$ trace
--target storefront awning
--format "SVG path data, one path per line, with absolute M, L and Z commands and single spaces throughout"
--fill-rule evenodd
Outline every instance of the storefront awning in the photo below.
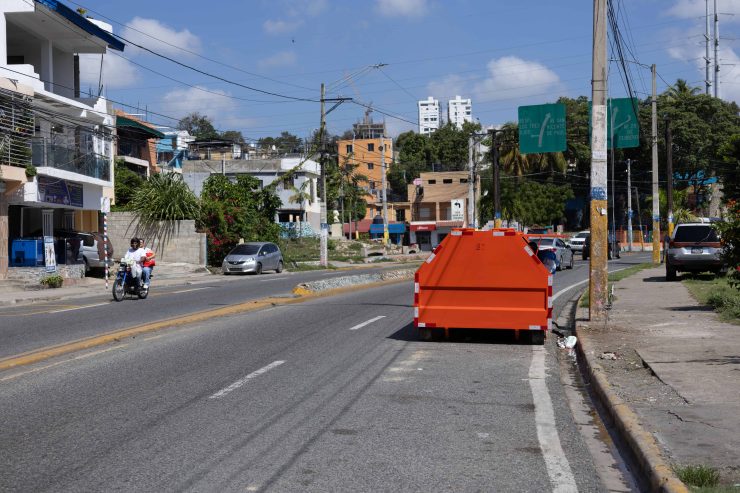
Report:
M 436 230 L 436 223 L 432 222 L 416 223 L 411 222 L 410 226 L 410 230 L 414 232 L 421 231 L 432 231 Z
M 116 127 L 125 127 L 134 129 L 139 132 L 140 132 L 149 138 L 154 138 L 161 139 L 165 138 L 164 133 L 145 125 L 138 121 L 124 116 L 118 115 L 116 118 Z

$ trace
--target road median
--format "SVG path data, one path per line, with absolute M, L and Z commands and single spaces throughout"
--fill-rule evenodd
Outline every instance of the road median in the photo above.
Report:
M 124 339 L 167 328 L 202 322 L 219 317 L 231 316 L 276 306 L 300 303 L 314 299 L 403 282 L 413 278 L 415 270 L 407 269 L 386 272 L 378 274 L 368 274 L 343 277 L 333 284 L 325 280 L 302 284 L 296 287 L 291 297 L 271 297 L 244 302 L 219 308 L 201 311 L 102 334 L 57 345 L 43 348 L 12 356 L 0 360 L 0 372 L 23 366 L 30 365 L 49 359 L 111 343 L 119 342 Z

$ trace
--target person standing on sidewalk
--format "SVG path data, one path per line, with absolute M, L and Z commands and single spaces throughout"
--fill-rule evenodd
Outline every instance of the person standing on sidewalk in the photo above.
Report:
M 143 251 L 142 262 L 142 272 L 144 287 L 146 289 L 148 289 L 153 268 L 156 264 L 155 257 L 155 253 L 151 249 L 147 247 L 143 238 L 139 240 L 141 241 L 140 246 Z

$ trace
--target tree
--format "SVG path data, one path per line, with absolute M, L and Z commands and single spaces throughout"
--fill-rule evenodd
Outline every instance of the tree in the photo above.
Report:
M 566 202 L 574 196 L 570 185 L 557 185 L 550 181 L 541 183 L 523 178 L 502 177 L 501 184 L 501 194 L 502 218 L 509 220 L 516 220 L 525 225 L 542 225 L 559 224 L 563 220 Z M 486 221 L 493 217 L 493 188 L 492 180 L 487 179 L 488 193 L 480 200 L 481 220 Z M 488 170 L 486 179 L 491 176 Z
M 129 204 L 129 209 L 135 212 L 141 222 L 150 225 L 160 221 L 192 220 L 199 217 L 200 208 L 198 199 L 183 180 L 182 175 L 175 173 L 162 173 L 153 175 L 136 189 Z
M 206 230 L 208 237 L 208 256 L 210 265 L 220 265 L 227 253 L 242 239 L 246 241 L 277 241 L 279 234 L 279 226 L 274 222 L 276 213 L 281 204 L 273 186 L 262 188 L 259 179 L 248 175 L 239 175 L 234 182 L 222 175 L 213 174 L 205 181 L 201 195 L 201 213 L 198 223 L 199 228 Z
M 668 88 L 666 92 L 666 96 L 674 99 L 692 96 L 696 95 L 700 92 L 700 88 L 690 86 L 686 80 L 678 78 L 674 86 Z
M 224 132 L 220 136 L 221 140 L 222 139 L 231 141 L 235 143 L 243 144 L 245 141 L 241 131 L 229 130 Z
M 128 206 L 137 190 L 141 188 L 145 181 L 141 176 L 127 168 L 121 159 L 117 159 L 114 172 L 115 176 L 114 192 L 115 198 L 115 205 L 117 209 L 126 209 Z
M 178 129 L 188 131 L 190 135 L 194 136 L 199 139 L 211 139 L 218 138 L 219 135 L 214 126 L 210 117 L 201 114 L 197 112 L 193 112 L 181 119 L 178 124 Z

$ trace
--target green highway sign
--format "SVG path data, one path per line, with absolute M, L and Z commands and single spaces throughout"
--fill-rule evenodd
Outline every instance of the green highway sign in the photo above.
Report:
M 636 112 L 639 107 L 639 101 L 635 98 L 613 98 L 608 100 L 607 107 L 608 120 L 607 131 L 607 145 L 609 149 L 613 148 L 628 148 L 639 147 L 639 122 Z
M 519 136 L 519 146 L 521 154 L 558 152 L 565 151 L 567 147 L 566 140 L 566 110 L 564 104 L 546 104 L 531 106 L 522 106 L 518 108 Z

